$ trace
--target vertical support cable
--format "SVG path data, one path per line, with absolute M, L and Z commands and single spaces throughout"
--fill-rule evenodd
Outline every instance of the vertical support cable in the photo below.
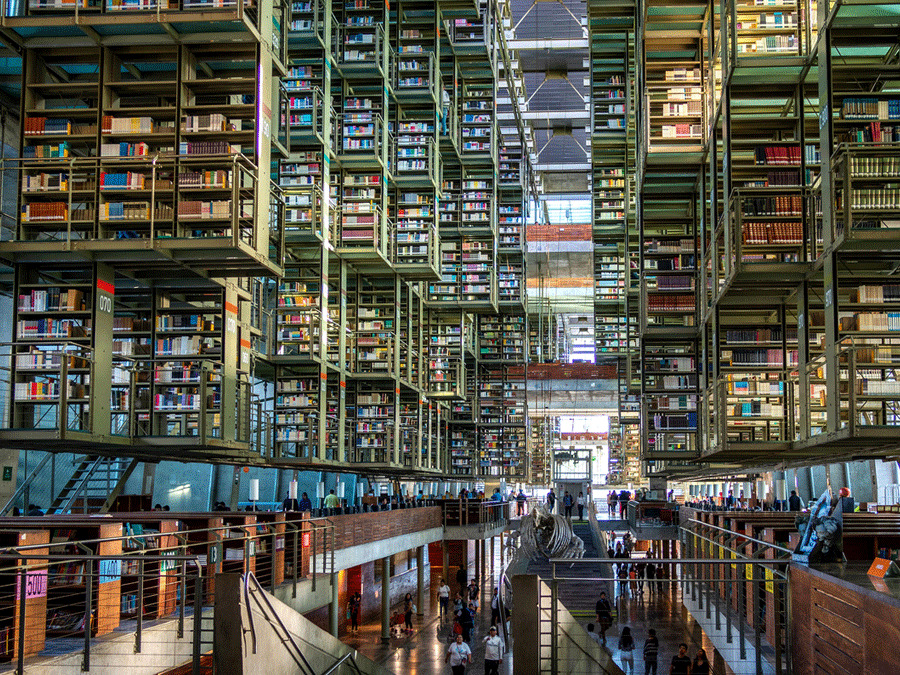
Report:
M 90 647 L 93 609 L 93 585 L 94 565 L 93 561 L 89 561 L 85 566 L 87 570 L 85 577 L 85 613 L 83 622 L 84 624 L 84 650 L 82 664 L 82 671 L 88 672 L 90 669 Z
M 142 556 L 138 564 L 138 591 L 136 603 L 137 609 L 134 652 L 140 654 L 142 647 L 142 621 L 143 617 L 144 585 L 145 562 Z
M 753 587 L 755 599 L 755 605 L 754 618 L 756 675 L 763 675 L 762 662 L 762 648 L 760 631 L 762 630 L 763 622 L 763 599 L 762 594 L 764 591 L 763 583 L 760 577 L 763 572 L 762 566 L 760 566 L 758 571 L 754 569 L 757 565 L 753 564 L 748 566 L 753 577 Z
M 181 640 L 184 636 L 184 629 L 185 607 L 187 587 L 186 580 L 186 564 L 183 560 L 181 567 L 181 577 L 179 582 L 180 590 L 179 615 L 178 621 L 177 636 Z M 223 556 L 224 554 L 224 547 L 223 549 Z
M 200 675 L 201 646 L 202 636 L 202 576 L 200 567 L 198 566 L 196 578 L 194 582 L 193 635 L 193 642 L 192 675 Z M 250 611 L 249 606 L 246 610 Z
M 24 568 L 19 572 L 18 619 L 17 656 L 17 675 L 24 675 L 25 628 L 26 608 L 26 595 L 27 573 Z

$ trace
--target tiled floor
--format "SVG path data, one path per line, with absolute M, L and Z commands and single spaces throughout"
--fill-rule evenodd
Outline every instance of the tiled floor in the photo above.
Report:
M 646 588 L 644 595 L 634 595 L 613 584 L 619 617 L 607 634 L 607 645 L 617 663 L 622 664 L 617 645 L 622 626 L 629 626 L 635 638 L 634 664 L 636 673 L 644 674 L 642 648 L 649 628 L 655 628 L 660 642 L 659 673 L 668 673 L 672 656 L 676 653 L 680 642 L 687 642 L 692 657 L 701 645 L 711 658 L 716 675 L 734 675 L 702 628 L 682 606 L 679 584 L 667 584 L 652 593 Z M 416 631 L 412 634 L 394 637 L 386 644 L 380 641 L 380 623 L 374 622 L 363 626 L 358 633 L 343 637 L 344 641 L 356 647 L 362 653 L 385 666 L 390 671 L 407 675 L 449 675 L 450 669 L 444 662 L 452 621 L 437 619 L 436 587 L 434 583 L 430 593 L 431 601 L 425 616 L 415 618 Z M 483 675 L 483 651 L 482 640 L 486 633 L 490 616 L 489 602 L 490 582 L 482 585 L 484 597 L 471 646 L 474 653 L 474 662 L 467 671 L 467 675 Z M 592 609 L 597 598 L 586 597 L 586 606 L 569 608 L 575 616 L 587 623 L 593 620 Z M 508 653 L 501 668 L 502 675 L 513 675 L 512 654 Z
M 438 619 L 437 590 L 437 575 L 433 575 L 433 582 L 429 593 L 430 601 L 424 617 L 414 617 L 414 633 L 392 637 L 389 643 L 382 643 L 380 621 L 363 625 L 358 633 L 341 636 L 344 642 L 357 648 L 361 653 L 379 663 L 392 672 L 407 675 L 449 675 L 450 669 L 444 661 L 452 627 L 452 619 Z M 482 598 L 473 638 L 469 643 L 473 653 L 473 663 L 467 670 L 467 675 L 483 675 L 483 640 L 489 627 L 491 578 L 482 585 Z M 513 675 L 511 652 L 506 655 L 501 666 L 501 675 Z

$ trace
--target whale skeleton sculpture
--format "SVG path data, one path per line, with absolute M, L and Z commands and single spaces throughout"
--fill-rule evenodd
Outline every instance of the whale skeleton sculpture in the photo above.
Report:
M 522 518 L 518 531 L 509 536 L 508 543 L 511 556 L 521 556 L 532 561 L 544 558 L 582 558 L 584 553 L 584 541 L 574 533 L 571 522 L 563 516 L 548 513 L 545 506 L 535 506 L 530 513 Z

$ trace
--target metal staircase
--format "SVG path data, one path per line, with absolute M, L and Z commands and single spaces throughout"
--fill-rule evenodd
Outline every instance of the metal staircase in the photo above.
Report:
M 48 514 L 61 514 L 71 512 L 107 512 L 122 491 L 126 482 L 138 464 L 137 459 L 86 455 L 75 470 L 70 478 L 47 510 Z

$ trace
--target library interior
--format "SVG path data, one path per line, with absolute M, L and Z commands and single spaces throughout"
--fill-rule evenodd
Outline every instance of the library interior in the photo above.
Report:
M 900 6 L 894 0 L 0 0 L 0 541 L 0 674 L 240 675 L 536 674 L 896 675 L 900 668 Z

